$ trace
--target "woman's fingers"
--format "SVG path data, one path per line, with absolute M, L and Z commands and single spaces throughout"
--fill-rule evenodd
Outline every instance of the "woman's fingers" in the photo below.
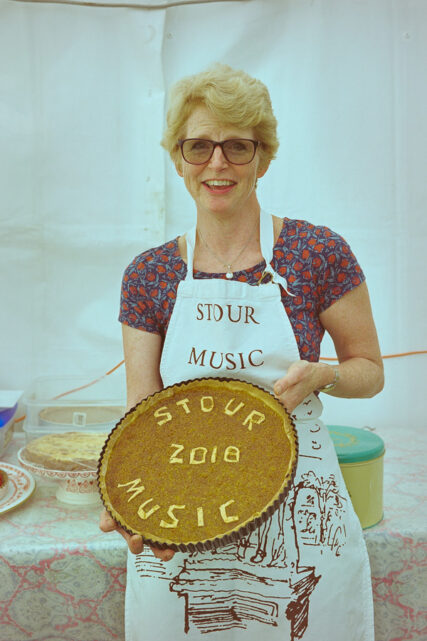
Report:
M 134 554 L 141 554 L 144 548 L 144 542 L 142 536 L 134 534 L 130 534 L 123 529 L 119 525 L 105 509 L 101 513 L 99 526 L 102 531 L 107 533 L 115 531 L 122 535 L 122 536 L 127 542 L 130 552 Z M 175 553 L 173 549 L 167 548 L 163 550 L 156 548 L 150 546 L 154 556 L 164 561 L 168 561 L 173 558 Z
M 104 509 L 101 514 L 100 517 L 99 528 L 104 532 L 111 532 L 117 530 L 117 524 L 108 512 Z
M 160 559 L 164 561 L 168 561 L 172 559 L 175 553 L 173 549 L 167 548 L 163 550 L 156 548 L 150 546 L 153 553 L 155 557 Z
M 144 545 L 142 537 L 138 535 L 132 535 L 128 533 L 122 528 L 119 525 L 111 516 L 104 508 L 100 516 L 99 526 L 102 531 L 107 533 L 115 531 L 122 535 L 126 541 L 128 545 L 130 551 L 134 554 L 138 554 L 142 552 Z
M 276 396 L 290 413 L 311 393 L 321 387 L 325 378 L 325 373 L 329 375 L 326 370 L 330 369 L 329 366 L 322 363 L 315 363 L 301 360 L 291 364 L 286 375 L 282 378 L 275 382 L 273 389 Z
M 119 531 L 128 543 L 129 550 L 134 554 L 139 554 L 143 552 L 144 546 L 143 538 L 139 535 L 130 535 L 126 532 L 119 528 L 118 532 Z
M 290 365 L 286 375 L 277 381 L 274 385 L 274 392 L 278 397 L 285 392 L 290 388 L 300 382 L 304 380 L 307 376 L 309 372 L 311 364 L 307 361 L 296 361 Z
M 275 382 L 273 389 L 276 396 L 290 413 L 311 393 L 322 388 L 326 384 L 332 382 L 335 374 L 333 368 L 329 365 L 325 363 L 300 360 L 293 363 L 289 366 L 287 373 L 284 377 Z

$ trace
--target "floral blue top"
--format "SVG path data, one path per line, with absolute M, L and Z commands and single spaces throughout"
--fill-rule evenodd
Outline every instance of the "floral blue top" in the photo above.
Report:
M 306 221 L 284 218 L 281 233 L 274 247 L 272 264 L 273 269 L 285 277 L 294 296 L 289 296 L 282 288 L 282 301 L 294 331 L 301 359 L 315 361 L 319 359 L 321 341 L 325 331 L 320 321 L 319 314 L 347 293 L 364 281 L 365 277 L 350 247 L 342 237 L 324 226 L 316 226 Z M 135 257 L 125 271 L 122 283 L 119 321 L 126 325 L 165 336 L 174 306 L 179 282 L 185 278 L 187 267 L 180 255 L 177 238 L 159 246 L 148 250 Z M 235 272 L 233 279 L 257 285 L 266 264 L 262 262 L 246 270 Z M 195 270 L 194 278 L 225 278 L 225 273 L 205 273 Z

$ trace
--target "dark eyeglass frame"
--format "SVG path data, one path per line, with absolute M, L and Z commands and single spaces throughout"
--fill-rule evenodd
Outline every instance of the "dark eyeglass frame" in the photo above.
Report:
M 178 145 L 180 148 L 183 159 L 188 163 L 194 165 L 201 165 L 210 161 L 217 146 L 220 146 L 225 159 L 230 163 L 236 165 L 242 165 L 249 164 L 255 156 L 257 149 L 260 144 L 260 142 L 256 140 L 243 138 L 233 138 L 222 141 L 214 141 L 209 139 L 197 138 L 190 138 L 186 139 L 182 139 L 178 140 Z M 253 154 L 250 160 L 240 163 L 232 161 L 228 158 L 227 154 L 224 148 L 225 143 L 236 141 L 251 142 L 253 145 Z M 202 162 L 194 162 L 190 161 L 184 156 L 183 147 L 184 143 L 189 141 L 200 141 L 209 143 L 213 145 L 211 153 L 207 159 Z

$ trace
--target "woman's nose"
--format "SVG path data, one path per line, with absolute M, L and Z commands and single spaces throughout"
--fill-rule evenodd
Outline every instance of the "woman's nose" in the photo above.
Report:
M 228 164 L 228 162 L 223 153 L 222 148 L 218 145 L 217 145 L 214 150 L 209 162 L 210 166 L 223 166 Z

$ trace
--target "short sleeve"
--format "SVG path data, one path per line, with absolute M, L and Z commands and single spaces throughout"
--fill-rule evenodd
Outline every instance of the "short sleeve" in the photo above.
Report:
M 144 252 L 136 257 L 125 270 L 122 281 L 119 321 L 131 327 L 165 336 L 176 298 L 176 294 L 179 281 L 185 276 L 186 267 L 180 256 L 177 239 L 175 239 Z
M 121 289 L 119 321 L 131 327 L 155 333 L 161 333 L 161 319 L 163 315 L 159 313 L 156 302 L 157 294 L 155 284 L 157 277 L 156 270 L 150 266 L 149 256 L 140 255 L 134 259 L 126 269 L 123 276 Z
M 316 227 L 317 235 L 316 244 L 313 248 L 318 254 L 318 259 L 322 266 L 322 272 L 319 276 L 317 291 L 318 296 L 319 312 L 324 311 L 345 294 L 361 284 L 366 278 L 356 258 L 349 245 L 344 238 L 326 227 Z

